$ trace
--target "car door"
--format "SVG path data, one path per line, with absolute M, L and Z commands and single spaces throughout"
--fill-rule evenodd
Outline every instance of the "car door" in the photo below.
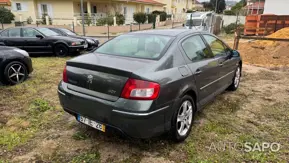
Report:
M 181 40 L 181 45 L 182 49 L 188 60 L 187 63 L 188 66 L 194 75 L 194 77 L 198 91 L 199 102 L 202 106 L 203 105 L 213 98 L 218 87 L 217 81 L 219 77 L 219 73 L 218 59 L 214 58 L 211 53 L 209 49 L 205 43 L 200 35 L 193 35 L 186 38 L 182 41 Z
M 4 44 L 4 45 L 9 46 L 17 47 L 18 48 L 22 49 L 24 44 L 24 40 L 21 37 L 21 29 L 19 28 L 9 28 L 11 29 L 7 29 L 1 32 L 1 39 Z
M 25 50 L 29 53 L 52 53 L 52 47 L 50 46 L 49 45 L 47 40 L 44 35 L 39 32 L 33 28 L 22 28 L 22 36 L 25 41 L 25 44 L 23 48 Z M 40 35 L 44 38 L 39 38 L 35 36 Z
M 230 48 L 224 44 L 221 40 L 216 37 L 212 35 L 204 34 L 203 36 L 206 41 L 208 44 L 214 56 L 214 58 L 218 59 L 219 66 L 219 70 L 220 78 L 218 84 L 219 82 L 219 87 L 223 87 L 227 88 L 227 86 L 231 84 L 234 75 L 235 69 L 236 71 L 238 61 L 233 58 L 232 57 L 232 53 Z

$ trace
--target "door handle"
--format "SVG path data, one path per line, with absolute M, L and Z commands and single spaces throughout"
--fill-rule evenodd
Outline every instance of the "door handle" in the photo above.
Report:
M 201 74 L 203 72 L 199 69 L 198 68 L 194 74 L 197 75 Z

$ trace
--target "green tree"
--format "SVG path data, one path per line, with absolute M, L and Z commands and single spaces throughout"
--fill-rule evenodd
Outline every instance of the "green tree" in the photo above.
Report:
M 210 0 L 210 4 L 212 5 L 214 12 L 216 8 L 216 4 L 217 6 L 217 13 L 222 13 L 226 8 L 226 4 L 225 0 Z
M 11 23 L 12 19 L 13 21 L 15 17 L 13 13 L 11 13 L 11 11 L 3 7 L 0 7 L 0 22 L 2 26 L 2 30 L 4 28 L 3 24 L 6 23 Z
M 144 24 L 147 20 L 147 18 L 146 14 L 141 12 L 136 12 L 138 13 L 134 13 L 133 16 L 134 21 L 138 23 L 139 25 L 139 31 L 140 29 L 140 24 Z

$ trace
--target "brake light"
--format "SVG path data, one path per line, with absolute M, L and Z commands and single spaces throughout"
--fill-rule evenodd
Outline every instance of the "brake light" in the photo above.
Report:
M 67 81 L 68 83 L 67 72 L 66 65 L 63 71 L 63 82 L 67 83 Z
M 157 83 L 145 81 L 133 79 L 128 79 L 123 89 L 121 96 L 123 98 L 129 99 L 146 100 L 153 100 L 157 98 L 160 90 L 160 85 Z

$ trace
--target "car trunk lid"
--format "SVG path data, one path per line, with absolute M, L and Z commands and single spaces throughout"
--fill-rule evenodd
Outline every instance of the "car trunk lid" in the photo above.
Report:
M 74 91 L 110 101 L 116 101 L 120 96 L 123 88 L 125 84 L 129 77 L 131 77 L 132 73 L 140 69 L 144 68 L 153 61 L 141 59 L 134 59 L 130 58 L 91 53 L 91 54 L 84 55 L 75 58 L 67 62 L 67 66 L 66 70 L 68 81 L 68 88 Z

